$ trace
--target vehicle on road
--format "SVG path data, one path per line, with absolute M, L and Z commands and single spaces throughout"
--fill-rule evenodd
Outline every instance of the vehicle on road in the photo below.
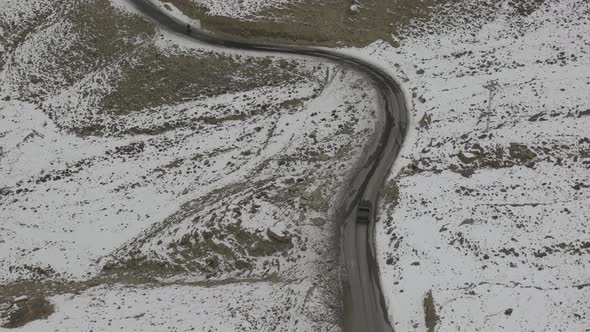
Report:
M 384 182 L 406 136 L 408 121 L 408 111 L 402 89 L 391 75 L 382 69 L 360 58 L 329 49 L 304 46 L 282 45 L 251 43 L 247 41 L 236 41 L 201 31 L 190 32 L 185 30 L 186 22 L 181 22 L 169 15 L 150 0 L 128 0 L 145 14 L 155 20 L 161 26 L 179 34 L 186 34 L 200 43 L 239 50 L 256 51 L 291 54 L 328 60 L 354 69 L 369 78 L 380 91 L 384 101 L 382 105 L 384 124 L 378 127 L 379 143 L 372 146 L 372 159 L 365 166 L 367 172 L 356 169 L 350 180 L 350 193 L 339 202 L 341 210 L 350 213 L 343 217 L 342 222 L 349 222 L 349 217 L 357 219 L 357 226 L 369 223 L 373 217 L 371 201 L 357 203 L 355 212 L 354 202 L 358 202 L 357 197 L 376 197 Z M 374 248 L 371 244 L 373 230 L 369 227 L 342 227 L 343 262 L 350 278 L 343 278 L 343 309 L 345 317 L 344 331 L 364 331 L 393 332 L 379 280 Z M 359 256 L 361 248 L 365 254 Z
M 357 215 L 356 219 L 357 223 L 369 223 L 371 218 L 371 211 L 372 207 L 371 202 L 367 200 L 362 200 L 358 205 Z

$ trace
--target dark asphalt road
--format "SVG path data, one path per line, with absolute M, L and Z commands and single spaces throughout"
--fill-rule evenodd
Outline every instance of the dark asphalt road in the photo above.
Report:
M 338 211 L 342 225 L 342 250 L 346 273 L 343 281 L 344 305 L 343 327 L 345 331 L 374 332 L 382 332 L 393 331 L 388 319 L 387 310 L 380 285 L 378 265 L 375 258 L 374 235 L 377 205 L 385 180 L 405 138 L 408 120 L 408 112 L 402 91 L 394 79 L 380 68 L 361 59 L 324 48 L 299 46 L 247 43 L 193 29 L 190 35 L 186 35 L 185 28 L 186 22 L 181 22 L 167 14 L 148 0 L 129 0 L 138 9 L 151 20 L 162 27 L 204 44 L 242 50 L 293 54 L 325 59 L 354 69 L 369 78 L 381 96 L 380 104 L 384 110 L 376 128 L 378 140 L 368 148 L 364 157 L 365 164 L 358 168 L 347 188 L 350 192 L 340 203 Z M 357 206 L 361 199 L 367 199 L 373 203 L 373 221 L 368 224 L 360 224 L 355 221 Z

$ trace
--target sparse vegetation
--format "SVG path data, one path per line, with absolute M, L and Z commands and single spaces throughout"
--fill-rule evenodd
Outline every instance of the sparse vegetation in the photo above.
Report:
M 396 180 L 392 179 L 386 183 L 385 192 L 386 198 L 390 204 L 394 207 L 398 205 L 399 201 L 399 187 Z
M 430 0 L 413 1 L 409 0 L 400 0 L 392 1 L 384 0 L 355 2 L 348 0 L 330 0 L 326 1 L 312 0 L 288 4 L 280 8 L 267 9 L 257 13 L 256 17 L 248 20 L 238 20 L 226 17 L 208 15 L 206 8 L 197 5 L 189 0 L 170 0 L 174 5 L 186 14 L 200 20 L 204 28 L 217 32 L 227 34 L 237 38 L 255 39 L 260 41 L 271 42 L 309 44 L 328 46 L 342 45 L 363 46 L 380 39 L 396 44 L 391 36 L 401 29 L 414 19 L 427 18 L 431 13 L 430 8 L 434 1 Z
M 287 70 L 275 65 L 267 58 L 242 60 L 215 54 L 199 55 L 195 54 L 175 55 L 171 56 L 162 54 L 159 50 L 152 48 L 145 52 L 138 64 L 133 66 L 126 71 L 122 80 L 117 83 L 114 91 L 105 97 L 102 102 L 102 108 L 116 113 L 135 111 L 181 102 L 184 98 L 191 98 L 217 95 L 232 92 L 248 90 L 262 86 L 272 86 L 277 84 L 297 81 L 302 77 L 298 71 Z M 217 123 L 218 119 L 209 119 L 209 123 Z
M 171 274 L 153 274 L 154 271 L 149 271 L 153 273 L 127 273 L 115 274 L 107 272 L 87 280 L 80 280 L 76 281 L 56 279 L 47 281 L 21 281 L 5 285 L 0 285 L 0 308 L 7 308 L 0 312 L 0 318 L 6 318 L 3 328 L 16 328 L 38 319 L 47 319 L 55 310 L 54 305 L 45 299 L 55 295 L 68 293 L 77 294 L 98 286 L 108 287 L 117 285 L 121 286 L 142 288 L 163 287 L 170 285 L 187 285 L 199 287 L 213 287 L 227 284 L 264 282 L 275 283 L 287 283 L 291 281 L 274 274 L 259 278 L 233 278 L 197 281 L 165 280 Z M 24 297 L 24 299 L 16 301 L 19 297 Z
M 48 35 L 49 41 L 44 50 L 45 55 L 37 61 L 35 69 L 24 71 L 20 84 L 20 92 L 31 101 L 41 102 L 48 95 L 59 89 L 71 86 L 91 72 L 101 70 L 108 64 L 118 61 L 123 57 L 132 58 L 132 54 L 155 34 L 154 26 L 137 15 L 132 15 L 119 11 L 112 7 L 110 2 L 105 0 L 83 1 L 62 8 L 63 14 L 51 18 L 68 27 L 67 32 L 63 32 L 64 36 Z M 65 43 L 61 44 L 59 38 L 64 38 L 70 35 L 74 35 Z M 59 42 L 60 47 L 52 46 Z
M 23 99 L 42 104 L 50 94 L 81 82 L 82 78 L 89 78 L 80 88 L 84 98 L 91 98 L 92 107 L 109 111 L 114 115 L 174 104 L 184 100 L 252 89 L 257 87 L 293 83 L 309 77 L 308 73 L 303 71 L 291 60 L 274 61 L 270 58 L 233 57 L 212 52 L 163 51 L 154 44 L 155 30 L 153 25 L 140 16 L 127 13 L 115 8 L 106 0 L 77 2 L 61 8 L 62 14 L 51 17 L 55 24 L 63 24 L 69 28 L 61 34 L 48 36 L 51 40 L 42 51 L 48 54 L 36 60 L 34 69 L 22 70 L 22 76 L 15 83 Z M 70 130 L 82 136 L 103 134 L 108 128 L 89 117 Z M 204 122 L 214 124 L 227 120 L 244 118 L 244 114 L 230 114 L 224 119 L 204 118 Z M 48 105 L 46 110 L 51 118 L 59 118 L 64 106 L 54 107 Z M 60 39 L 68 39 L 61 47 L 50 47 Z M 148 132 L 137 129 L 138 133 L 158 133 L 163 130 Z M 76 103 L 64 107 L 77 107 Z M 84 110 L 76 110 L 80 115 Z M 105 89 L 111 85 L 113 89 Z
M 520 144 L 516 143 L 511 143 L 509 149 L 509 154 L 511 158 L 519 160 L 521 162 L 526 162 L 534 159 L 537 155 L 532 151 L 525 145 Z
M 483 147 L 479 143 L 469 144 L 467 151 L 461 151 L 456 155 L 461 164 L 457 165 L 454 164 L 450 165 L 450 170 L 457 172 L 467 177 L 471 176 L 476 169 L 487 168 L 491 168 L 496 169 L 512 167 L 516 165 L 522 165 L 533 166 L 532 162 L 537 158 L 537 154 L 533 150 L 549 154 L 550 149 L 536 147 L 530 148 L 525 145 L 515 143 L 511 143 L 508 147 L 508 154 L 506 154 L 506 147 L 498 144 L 493 146 Z
M 289 88 L 284 92 L 290 96 L 286 100 L 273 92 L 270 104 L 255 93 L 243 101 L 248 105 L 238 110 L 221 107 L 174 122 L 177 118 L 146 128 L 131 127 L 124 121 L 145 115 L 129 114 L 119 117 L 123 113 L 172 105 L 186 98 L 247 90 L 262 86 L 276 86 L 309 78 L 296 61 L 275 61 L 269 58 L 256 60 L 177 50 L 163 51 L 154 46 L 155 29 L 140 17 L 119 12 L 106 0 L 67 3 L 48 25 L 63 24 L 69 28 L 62 36 L 57 30 L 55 40 L 63 39 L 65 47 L 52 49 L 54 41 L 40 46 L 42 56 L 34 65 L 21 67 L 38 71 L 17 82 L 30 93 L 22 93 L 51 116 L 42 126 L 55 123 L 61 132 L 61 125 L 84 129 L 78 133 L 98 135 L 116 126 L 124 128 L 112 135 L 142 133 L 157 135 L 184 121 L 200 129 L 261 114 L 293 113 L 300 111 L 305 101 L 317 96 L 316 89 L 305 97 L 306 89 Z M 274 237 L 255 227 L 250 219 L 247 227 L 241 227 L 240 213 L 250 213 L 249 219 L 264 218 L 261 222 L 268 222 L 268 204 L 241 204 L 238 210 L 222 211 L 227 202 L 219 200 L 221 204 L 201 215 L 218 217 L 179 230 L 172 224 L 159 228 L 166 236 L 159 237 L 160 232 L 148 233 L 150 249 L 122 245 L 120 254 L 96 276 L 92 272 L 70 281 L 68 272 L 35 266 L 17 275 L 17 281 L 0 287 L 0 309 L 22 295 L 40 299 L 41 306 L 32 307 L 33 314 L 17 314 L 10 324 L 26 324 L 27 317 L 44 318 L 53 313 L 53 306 L 43 299 L 56 294 L 77 294 L 96 286 L 125 285 L 141 287 L 158 287 L 170 284 L 160 278 L 175 277 L 174 285 L 187 271 L 195 278 L 211 278 L 215 280 L 183 283 L 198 286 L 212 286 L 225 283 L 266 281 L 287 282 L 293 265 L 305 259 L 298 251 L 317 250 L 324 260 L 314 272 L 326 280 L 314 281 L 314 288 L 338 288 L 336 284 L 320 284 L 331 277 L 321 272 L 338 264 L 332 247 L 325 239 L 319 246 L 297 227 L 310 224 L 293 203 L 294 219 L 287 232 Z M 145 158 L 145 171 L 135 179 L 129 176 L 111 191 L 109 175 L 93 183 L 112 193 L 129 193 L 126 197 L 102 210 L 128 212 L 114 206 L 135 195 L 129 188 L 154 187 L 163 172 L 178 174 L 176 178 L 161 180 L 163 191 L 180 200 L 193 187 L 182 191 L 166 184 L 178 181 L 192 184 L 202 179 L 191 174 L 206 172 L 206 167 L 186 167 L 192 160 L 216 166 L 217 150 L 195 150 L 201 142 L 182 142 L 185 132 L 173 137 L 152 137 L 99 152 L 97 158 L 87 158 L 99 167 L 131 169 L 130 163 Z M 353 145 L 340 138 L 334 143 L 332 134 L 325 137 L 309 134 L 310 144 L 281 155 L 280 160 L 268 159 L 262 161 L 259 169 L 268 172 L 267 167 L 287 160 L 286 165 L 293 164 L 306 172 L 293 172 L 292 187 L 281 187 L 275 175 L 268 175 L 269 186 L 260 191 L 262 184 L 253 182 L 249 174 L 243 188 L 235 182 L 220 191 L 246 195 L 246 187 L 266 203 L 286 204 L 287 199 L 297 200 L 306 189 L 319 187 L 330 194 L 340 188 L 338 182 L 363 140 L 357 124 L 366 115 L 360 107 L 354 110 L 363 114 L 346 123 L 340 134 L 357 135 Z M 231 135 L 235 142 L 228 150 L 234 150 L 250 144 L 242 159 L 256 158 L 260 147 L 251 138 L 258 133 L 271 141 L 285 129 L 262 131 L 265 124 L 261 123 L 254 127 L 245 126 L 244 135 Z M 320 190 L 315 190 L 305 204 L 315 209 L 313 225 L 321 228 L 323 236 L 335 244 L 327 210 L 330 196 L 323 197 Z M 83 168 L 92 173 L 85 159 L 74 165 L 58 163 L 64 174 L 51 178 L 56 182 L 66 180 L 77 188 L 84 187 L 83 180 L 71 176 Z M 89 97 L 91 114 L 87 114 L 74 103 Z M 230 172 L 240 158 L 237 153 L 229 156 L 226 168 Z M 171 148 L 184 143 L 191 155 L 185 155 Z M 332 117 L 344 117 L 341 107 L 333 105 Z M 172 156 L 155 163 L 146 154 Z M 137 213 L 138 220 L 146 220 L 154 216 L 144 211 Z M 52 98 L 63 93 L 67 95 L 59 103 L 51 104 Z M 358 101 L 352 99 L 346 111 L 349 116 Z M 69 195 L 67 185 L 57 184 L 61 194 Z M 324 121 L 325 109 L 312 113 Z M 14 261 L 14 270 L 30 267 Z M 276 211 L 274 218 L 292 221 Z M 81 204 L 94 205 L 80 194 Z M 183 218 L 192 212 L 180 211 L 176 217 Z M 226 212 L 233 217 L 224 218 L 219 215 Z M 245 275 L 259 278 L 235 279 Z M 72 189 L 72 196 L 78 196 L 78 189 Z M 300 143 L 291 135 L 291 144 Z M 121 215 L 122 223 L 131 219 Z M 262 171 L 251 171 L 258 177 Z M 137 121 L 132 126 L 146 125 Z M 35 182 L 40 186 L 50 181 Z M 153 217 L 148 223 L 158 223 Z M 126 159 L 129 164 L 117 163 Z M 307 179 L 311 173 L 316 179 Z
M 2 326 L 5 328 L 15 328 L 20 327 L 34 320 L 45 319 L 49 317 L 54 311 L 54 306 L 45 299 L 40 297 L 30 298 L 31 299 L 26 298 L 22 300 L 12 304 L 9 310 L 10 313 L 7 322 Z
M 424 299 L 423 304 L 425 316 L 425 321 L 428 332 L 434 332 L 436 325 L 439 320 L 439 318 L 436 312 L 436 308 L 434 302 L 434 301 L 431 289 L 427 293 Z
M 428 128 L 432 122 L 432 115 L 427 113 L 425 113 L 419 122 L 419 128 Z
M 150 258 L 138 252 L 131 251 L 128 257 L 119 262 L 106 265 L 104 269 L 110 273 L 132 271 L 139 273 L 145 273 L 150 270 L 159 273 L 176 273 L 186 271 L 197 271 L 209 275 L 231 272 L 246 272 L 254 267 L 254 262 L 256 258 L 266 257 L 286 252 L 292 247 L 291 241 L 283 242 L 267 238 L 262 234 L 255 233 L 244 229 L 238 224 L 229 224 L 215 225 L 205 231 L 189 233 L 184 235 L 179 241 L 167 243 L 167 259 L 163 260 Z
M 101 62 L 120 55 L 129 51 L 155 34 L 155 29 L 153 25 L 140 16 L 126 13 L 115 9 L 108 0 L 96 0 L 92 1 L 80 1 L 72 12 L 66 15 L 67 20 L 72 23 L 80 38 L 75 46 L 81 52 L 77 54 L 79 62 L 90 63 L 97 67 L 101 66 Z M 71 65 L 78 65 L 81 63 L 74 63 Z
M 19 12 L 17 17 L 10 17 L 10 11 L 0 11 L 0 46 L 0 70 L 2 70 L 6 60 L 4 56 L 14 50 L 26 37 L 30 33 L 36 28 L 45 24 L 50 16 L 60 10 L 64 4 L 64 0 L 53 0 L 53 6 L 37 7 L 34 12 L 28 13 L 29 15 Z

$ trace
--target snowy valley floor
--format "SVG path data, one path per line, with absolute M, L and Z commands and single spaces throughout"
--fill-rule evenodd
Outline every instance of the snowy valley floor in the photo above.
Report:
M 41 298 L 44 310 L 56 311 L 45 320 L 35 320 L 19 330 L 338 331 L 339 300 L 335 229 L 331 216 L 335 196 L 370 138 L 377 108 L 375 92 L 356 74 L 329 64 L 290 58 L 255 57 L 198 47 L 178 37 L 158 31 L 140 19 L 112 9 L 109 2 L 46 1 L 0 0 L 0 64 L 0 285 L 0 323 L 10 326 L 15 313 Z M 411 23 L 395 37 L 398 48 L 378 41 L 363 49 L 343 49 L 381 64 L 399 80 L 410 98 L 413 123 L 407 142 L 386 186 L 376 235 L 383 286 L 395 331 L 587 331 L 590 327 L 590 171 L 590 3 L 584 0 L 510 1 L 433 1 L 430 16 Z M 201 3 L 229 16 L 250 5 L 249 15 L 286 1 L 231 1 L 223 8 L 208 0 Z M 488 91 L 483 87 L 495 81 L 498 86 L 487 121 Z

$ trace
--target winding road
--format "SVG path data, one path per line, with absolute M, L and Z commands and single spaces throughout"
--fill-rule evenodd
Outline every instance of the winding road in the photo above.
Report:
M 326 48 L 301 46 L 248 43 L 229 39 L 199 30 L 193 29 L 190 35 L 186 35 L 185 26 L 186 22 L 182 22 L 164 12 L 157 6 L 148 0 L 129 0 L 134 6 L 150 19 L 164 28 L 205 44 L 242 50 L 293 54 L 325 59 L 352 68 L 369 78 L 380 94 L 383 112 L 380 116 L 383 121 L 377 121 L 376 135 L 377 141 L 366 152 L 363 165 L 356 169 L 347 188 L 350 194 L 344 196 L 337 211 L 342 224 L 342 245 L 345 273 L 342 284 L 344 297 L 344 308 L 343 327 L 345 331 L 374 332 L 394 331 L 388 319 L 387 309 L 380 286 L 379 273 L 375 255 L 374 237 L 377 203 L 389 171 L 404 141 L 408 122 L 408 112 L 403 93 L 394 79 L 380 68 L 364 60 Z M 373 206 L 371 223 L 366 224 L 356 222 L 357 205 L 362 200 L 369 200 Z

